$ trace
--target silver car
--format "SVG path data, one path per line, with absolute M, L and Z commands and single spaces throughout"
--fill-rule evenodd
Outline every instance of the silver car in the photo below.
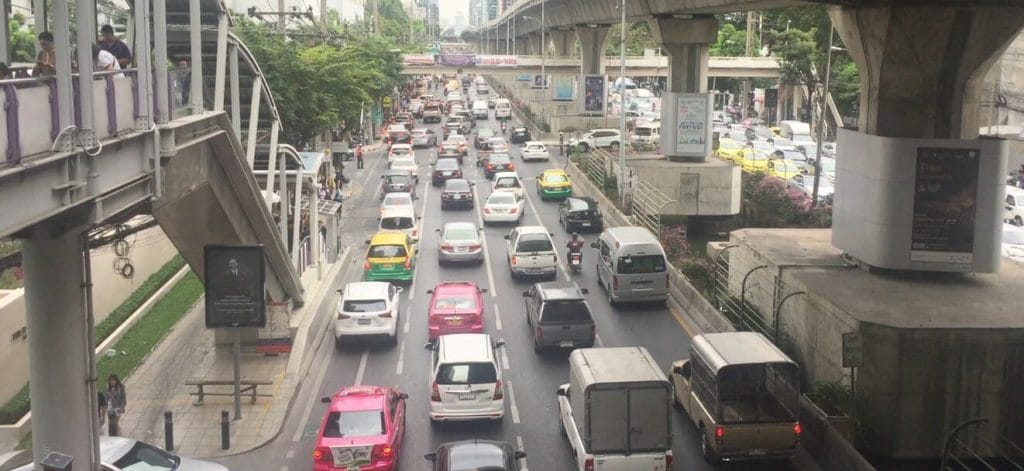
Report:
M 100 441 L 101 466 L 104 471 L 116 471 L 140 469 L 155 470 L 198 471 L 229 471 L 226 467 L 215 463 L 188 458 L 180 457 L 148 443 L 128 438 L 121 437 L 101 436 Z M 15 471 L 30 471 L 34 469 L 32 463 L 15 469 Z
M 474 222 L 449 222 L 436 231 L 440 232 L 438 248 L 439 263 L 452 262 L 475 262 L 482 263 L 484 259 L 484 251 L 482 247 L 482 239 L 480 230 Z

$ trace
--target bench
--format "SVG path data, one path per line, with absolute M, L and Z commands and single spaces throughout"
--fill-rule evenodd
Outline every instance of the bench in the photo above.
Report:
M 187 386 L 195 386 L 197 390 L 188 394 L 192 396 L 198 396 L 193 405 L 203 405 L 205 396 L 234 396 L 234 380 L 189 380 L 184 383 Z M 272 397 L 272 394 L 258 394 L 258 386 L 269 386 L 273 384 L 273 381 L 257 380 L 240 380 L 241 387 L 240 392 L 245 395 L 250 395 L 252 404 L 256 403 L 257 397 Z M 232 391 L 226 392 L 210 392 L 205 389 L 211 386 L 217 387 L 224 386 L 230 386 Z

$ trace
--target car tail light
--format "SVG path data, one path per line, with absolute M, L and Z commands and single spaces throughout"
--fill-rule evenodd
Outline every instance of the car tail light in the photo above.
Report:
M 448 244 L 444 244 L 441 246 L 441 250 L 444 251 L 452 251 L 454 247 L 452 245 Z
M 512 256 L 511 260 L 511 264 L 516 266 L 518 261 L 517 256 Z
M 721 426 L 717 426 L 715 430 L 715 441 L 720 445 L 724 442 L 724 438 L 725 432 L 724 428 Z
M 417 235 L 418 231 L 418 229 L 413 229 L 412 234 L 413 238 L 414 237 Z
M 499 378 L 495 384 L 495 388 L 492 400 L 499 400 L 503 399 L 503 393 L 502 382 Z
M 392 318 L 392 314 L 391 311 L 387 311 L 387 312 L 379 314 L 378 318 Z
M 619 280 L 617 276 L 613 276 L 613 290 L 618 290 L 619 288 Z
M 352 317 L 348 315 L 341 312 L 340 311 L 337 315 L 337 319 L 340 320 L 349 319 Z
M 674 456 L 671 454 L 666 454 L 665 457 L 666 467 L 666 471 L 670 471 L 673 467 L 674 461 Z
M 369 260 L 364 261 L 363 269 L 365 270 L 369 270 L 373 267 L 372 266 Z
M 407 269 L 411 269 L 412 266 L 411 259 L 406 259 L 404 266 Z
M 801 424 L 798 422 L 794 424 L 793 429 L 794 434 L 797 441 L 799 441 L 801 437 L 802 433 L 802 428 Z
M 375 445 L 372 451 L 371 457 L 371 461 L 376 462 L 376 461 L 392 459 L 393 455 L 393 448 L 389 445 L 383 444 L 381 445 Z
M 485 207 L 483 210 L 483 213 L 488 214 L 492 213 L 490 209 Z
M 476 250 L 481 249 L 481 244 L 473 244 L 468 246 L 468 248 L 471 250 Z
M 508 170 L 514 170 L 515 168 L 514 164 L 508 164 L 507 167 Z
M 487 167 L 487 169 L 493 171 L 494 167 L 494 165 L 492 164 L 488 164 Z
M 455 173 L 456 178 L 462 178 L 463 175 L 461 170 L 457 170 Z
M 558 263 L 558 260 L 557 255 L 553 255 L 553 263 Z
M 593 458 L 587 458 L 584 463 L 584 471 L 594 471 L 594 462 Z
M 596 324 L 592 324 L 591 327 L 591 338 L 594 339 L 596 338 Z
M 437 382 L 436 381 L 432 383 L 431 390 L 431 401 L 434 402 L 439 402 L 442 400 L 441 399 Z
M 519 208 L 512 207 L 514 208 L 509 209 L 509 213 L 512 214 L 513 214 L 517 213 L 518 209 Z
M 331 452 L 328 447 L 316 447 L 313 452 L 313 457 L 314 461 L 331 461 L 333 460 Z

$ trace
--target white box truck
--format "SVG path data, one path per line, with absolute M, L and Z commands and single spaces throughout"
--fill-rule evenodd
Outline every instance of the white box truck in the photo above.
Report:
M 576 467 L 580 471 L 664 471 L 672 469 L 671 385 L 648 351 L 641 347 L 588 348 L 574 350 L 569 357 L 570 382 L 559 387 L 557 395 L 561 432 L 569 441 Z

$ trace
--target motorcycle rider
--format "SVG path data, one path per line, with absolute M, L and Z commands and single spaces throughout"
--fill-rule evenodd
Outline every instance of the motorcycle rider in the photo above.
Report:
M 579 254 L 580 260 L 580 264 L 582 267 L 582 256 L 583 240 L 579 238 L 579 234 L 575 232 L 571 235 L 571 239 L 566 243 L 567 251 L 567 260 L 570 264 L 571 268 L 571 262 L 573 254 Z

